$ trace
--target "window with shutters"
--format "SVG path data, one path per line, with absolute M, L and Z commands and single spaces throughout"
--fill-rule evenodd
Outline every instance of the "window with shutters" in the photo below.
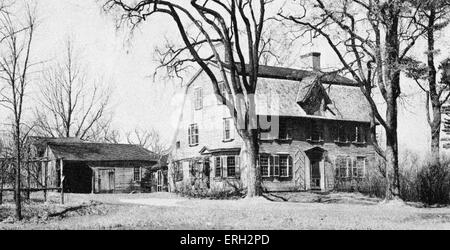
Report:
M 199 110 L 203 108 L 203 99 L 202 88 L 196 88 L 194 91 L 194 104 L 195 110 Z
M 198 125 L 196 124 L 190 124 L 188 128 L 188 140 L 189 146 L 197 146 L 199 143 L 199 136 Z
M 234 155 L 230 155 L 228 156 L 216 156 L 215 159 L 215 178 L 238 178 L 240 169 L 239 168 L 239 156 Z

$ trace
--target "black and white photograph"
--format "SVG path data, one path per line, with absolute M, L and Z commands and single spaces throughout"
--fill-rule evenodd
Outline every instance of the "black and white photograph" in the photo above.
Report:
M 80 0 L 0 0 L 0 230 L 135 230 L 176 231 L 167 242 L 180 247 L 271 247 L 279 243 L 272 231 L 330 230 L 450 230 L 450 0 Z M 297 242 L 294 235 L 285 240 Z

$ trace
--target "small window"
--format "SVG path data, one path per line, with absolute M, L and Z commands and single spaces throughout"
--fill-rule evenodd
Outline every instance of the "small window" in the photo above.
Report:
M 176 148 L 179 149 L 180 147 L 180 141 L 177 141 L 176 144 Z
M 363 125 L 359 125 L 357 126 L 356 127 L 356 140 L 354 140 L 358 143 L 366 143 L 366 134 L 365 127 Z
M 141 181 L 141 171 L 140 167 L 135 167 L 134 170 L 134 176 L 133 180 L 137 182 L 140 181 Z
M 348 142 L 348 140 L 347 127 L 343 124 L 338 124 L 338 141 L 344 143 Z
M 311 141 L 318 142 L 322 142 L 323 140 L 323 123 L 320 121 L 312 120 L 310 123 L 310 131 L 309 140 Z
M 203 108 L 203 99 L 202 88 L 196 88 L 194 91 L 194 102 L 195 110 L 199 110 Z
M 225 118 L 223 122 L 223 140 L 225 141 L 229 141 L 233 139 L 231 124 L 232 126 L 232 118 Z
M 199 144 L 198 126 L 197 124 L 190 124 L 188 130 L 188 137 L 189 145 L 191 146 L 195 146 Z
M 280 117 L 279 128 L 279 139 L 282 140 L 287 140 L 291 139 L 290 130 L 289 132 L 288 125 L 286 119 L 281 119 Z
M 236 161 L 235 156 L 228 156 L 227 159 L 227 176 L 230 177 L 236 177 Z

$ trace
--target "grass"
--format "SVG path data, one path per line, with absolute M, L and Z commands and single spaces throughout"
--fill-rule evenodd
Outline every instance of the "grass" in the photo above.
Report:
M 47 204 L 43 204 L 36 199 L 32 202 L 24 204 L 26 219 L 21 222 L 0 223 L 0 229 L 450 229 L 450 208 L 420 208 L 406 204 L 392 203 L 385 204 L 376 199 L 357 194 L 334 193 L 322 194 L 300 193 L 275 193 L 266 195 L 271 201 L 263 198 L 235 200 L 208 200 L 190 199 L 167 193 L 154 193 L 150 194 L 104 194 L 94 195 L 68 194 L 66 198 L 67 203 L 63 205 L 58 205 L 59 195 L 55 194 L 50 195 L 50 200 Z M 7 220 L 12 214 L 14 206 L 9 203 L 0 207 L 0 217 Z M 62 216 L 50 216 L 48 215 L 64 212 Z

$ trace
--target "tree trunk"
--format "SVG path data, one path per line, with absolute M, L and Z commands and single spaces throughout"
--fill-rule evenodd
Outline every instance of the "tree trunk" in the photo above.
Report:
M 434 61 L 435 41 L 434 37 L 436 13 L 434 9 L 431 8 L 428 22 L 427 33 L 427 41 L 428 51 L 427 55 L 428 77 L 429 92 L 428 94 L 431 101 L 432 109 L 432 119 L 429 114 L 430 110 L 427 110 L 428 117 L 428 121 L 431 129 L 431 151 L 432 161 L 439 162 L 440 158 L 440 142 L 441 108 L 441 103 L 437 88 L 437 72 Z M 428 108 L 428 102 L 427 105 Z
M 16 127 L 16 139 L 15 137 L 16 143 L 16 162 L 15 183 L 15 195 L 16 215 L 15 213 L 17 221 L 22 219 L 21 198 L 21 178 L 20 180 L 21 174 L 21 155 L 20 134 L 20 129 L 18 124 L 20 124 L 21 123 L 17 122 Z
M 249 132 L 244 132 L 245 136 L 242 136 L 243 142 L 243 146 L 241 154 L 241 168 L 245 170 L 246 175 L 245 183 L 247 190 L 247 197 L 250 198 L 254 197 L 261 196 L 262 192 L 261 187 L 261 181 L 259 165 L 257 161 L 259 149 L 258 134 L 256 129 L 254 129 Z
M 401 92 L 400 85 L 400 58 L 399 17 L 401 5 L 398 1 L 393 0 L 388 2 L 389 9 L 386 13 L 387 23 L 387 28 L 385 36 L 386 44 L 386 60 L 385 64 L 386 70 L 385 74 L 386 80 L 386 94 L 385 98 L 386 104 L 386 174 L 388 182 L 390 178 L 389 173 L 392 169 L 392 182 L 388 185 L 386 197 L 387 200 L 400 198 L 400 177 L 398 159 L 398 136 L 397 132 L 398 122 L 398 115 L 397 100 Z
M 440 160 L 440 140 L 441 110 L 440 105 L 434 105 L 434 103 L 432 107 L 433 113 L 433 120 L 430 125 L 431 129 L 431 153 L 432 161 L 438 163 Z

